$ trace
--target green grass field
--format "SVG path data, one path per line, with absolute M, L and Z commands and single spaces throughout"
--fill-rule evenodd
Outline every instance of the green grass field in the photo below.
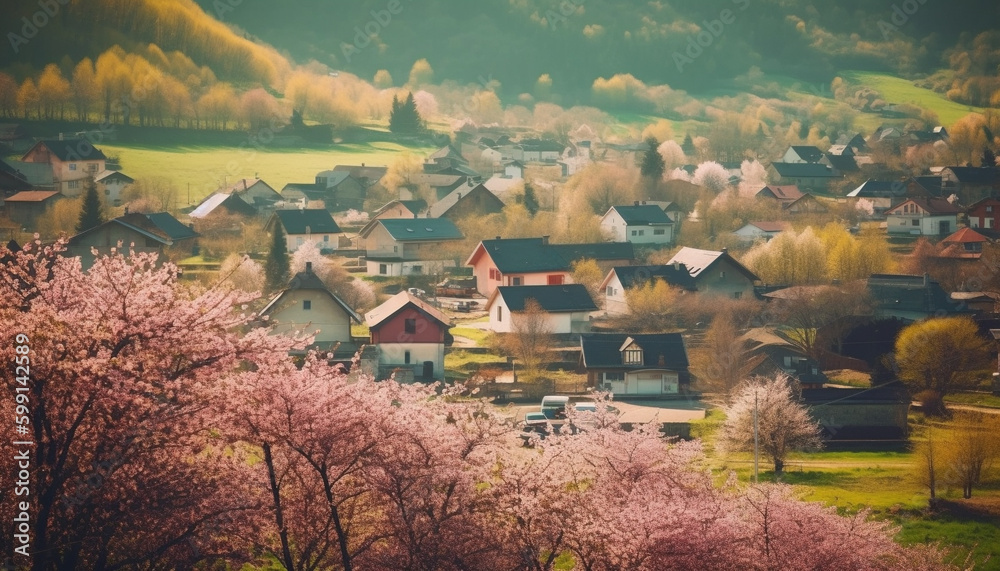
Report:
M 289 182 L 312 182 L 317 172 L 330 169 L 339 164 L 390 165 L 401 152 L 411 152 L 418 156 L 423 156 L 434 150 L 429 147 L 409 147 L 387 142 L 336 145 L 329 149 L 280 149 L 246 150 L 230 147 L 175 146 L 169 147 L 101 145 L 103 153 L 120 157 L 123 172 L 136 179 L 162 177 L 172 180 L 178 191 L 178 208 L 187 205 L 189 187 L 191 203 L 196 203 L 227 181 L 258 176 L 279 192 Z
M 857 71 L 845 71 L 841 75 L 851 83 L 866 85 L 880 92 L 886 101 L 897 104 L 908 103 L 929 109 L 935 112 L 943 125 L 949 126 L 966 115 L 973 112 L 983 112 L 982 108 L 966 105 L 949 100 L 942 94 L 914 85 L 911 81 L 897 77 L 880 73 Z

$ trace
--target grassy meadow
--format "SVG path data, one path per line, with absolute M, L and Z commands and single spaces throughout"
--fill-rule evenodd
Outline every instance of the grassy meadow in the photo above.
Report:
M 914 85 L 911 81 L 901 78 L 881 73 L 857 71 L 848 71 L 840 74 L 851 83 L 866 85 L 880 92 L 883 97 L 887 102 L 897 104 L 908 103 L 931 110 L 936 113 L 943 125 L 951 125 L 969 113 L 976 112 L 982 113 L 985 109 L 951 101 L 941 93 Z

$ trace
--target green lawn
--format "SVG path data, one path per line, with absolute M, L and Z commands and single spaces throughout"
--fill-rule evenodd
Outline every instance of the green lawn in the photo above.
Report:
M 1000 408 L 1000 396 L 996 396 L 988 393 L 959 393 L 946 396 L 944 399 L 946 403 L 965 405 L 973 405 L 994 408 Z
M 937 113 L 942 125 L 949 126 L 964 116 L 972 112 L 983 112 L 983 109 L 955 102 L 948 99 L 942 94 L 915 85 L 909 80 L 881 73 L 856 71 L 846 71 L 840 74 L 845 79 L 852 83 L 866 85 L 880 92 L 883 97 L 887 102 L 897 104 L 908 103 L 932 110 Z
M 256 152 L 251 146 L 248 150 L 233 147 L 205 146 L 172 146 L 168 147 L 101 145 L 103 153 L 120 157 L 123 172 L 134 178 L 164 177 L 173 181 L 179 191 L 178 208 L 188 204 L 188 191 L 190 188 L 190 201 L 195 204 L 226 181 L 232 182 L 240 178 L 251 178 L 257 175 L 278 191 L 291 182 L 312 182 L 317 173 L 340 164 L 390 165 L 401 152 L 408 151 L 422 157 L 433 150 L 428 147 L 409 147 L 387 142 L 334 145 L 329 149 L 264 149 Z

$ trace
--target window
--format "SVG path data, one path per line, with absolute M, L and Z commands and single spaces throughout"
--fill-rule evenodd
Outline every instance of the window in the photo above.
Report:
M 993 228 L 994 224 L 994 219 L 992 218 L 987 218 L 985 221 L 985 228 L 989 229 Z
M 912 225 L 913 226 L 919 226 L 919 221 L 918 219 L 914 219 L 911 221 Z
M 986 211 L 987 213 L 991 213 L 993 211 L 993 207 L 991 206 L 986 206 Z
M 412 274 L 422 274 L 423 270 L 422 265 L 416 265 L 412 267 Z
M 405 333 L 409 334 L 413 334 L 417 332 L 416 329 L 416 318 L 406 318 L 404 324 L 404 329 Z
M 563 285 L 563 275 L 547 275 L 547 285 Z
M 329 235 L 324 235 L 323 238 L 323 242 L 327 243 L 330 241 L 329 237 L 330 239 Z
M 637 232 L 636 230 L 632 230 L 630 235 L 634 237 L 637 236 Z
M 411 362 L 411 352 L 408 350 L 404 352 L 404 364 L 410 364 Z
M 607 286 L 606 291 L 606 295 L 609 296 L 613 296 L 615 295 L 615 291 L 613 287 L 611 286 Z
M 87 165 L 87 170 L 91 173 L 96 173 L 98 165 L 95 163 L 91 163 Z
M 725 279 L 726 277 L 726 273 L 725 271 L 721 271 L 720 274 L 720 279 Z
M 387 273 L 387 264 L 380 264 L 379 267 L 379 274 L 384 275 L 388 274 Z
M 502 322 L 503 318 L 503 307 L 501 306 L 497 306 L 496 317 L 496 318 L 498 322 Z
M 604 382 L 623 382 L 625 378 L 624 372 L 604 372 L 603 377 Z
M 653 232 L 654 235 L 665 235 L 665 229 L 654 229 Z
M 75 163 L 70 163 L 69 166 L 69 170 L 72 171 L 76 171 L 77 169 L 77 164 Z
M 642 349 L 637 347 L 628 347 L 624 352 L 624 364 L 643 364 L 643 356 Z
M 734 299 L 738 299 L 737 300 L 741 299 L 742 295 L 743 292 L 737 291 L 739 292 L 734 292 Z
M 398 246 L 393 246 L 393 251 L 394 253 L 398 253 Z
M 71 180 L 73 181 L 68 181 L 68 188 L 71 189 L 78 189 L 79 187 L 79 180 Z
M 638 233 L 639 236 L 644 236 L 644 230 L 639 230 Z
M 512 285 L 517 286 L 523 285 L 522 284 L 522 278 L 520 277 L 516 277 L 512 278 Z
M 303 300 L 303 310 L 311 310 L 311 300 Z

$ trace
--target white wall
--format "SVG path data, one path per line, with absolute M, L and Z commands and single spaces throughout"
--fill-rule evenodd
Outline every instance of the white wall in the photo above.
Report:
M 434 361 L 434 377 L 440 379 L 444 377 L 444 344 L 432 343 L 390 343 L 378 345 L 379 353 L 379 367 L 406 367 L 414 371 L 414 377 L 422 375 L 424 361 Z M 405 363 L 407 350 L 410 354 L 410 364 Z

